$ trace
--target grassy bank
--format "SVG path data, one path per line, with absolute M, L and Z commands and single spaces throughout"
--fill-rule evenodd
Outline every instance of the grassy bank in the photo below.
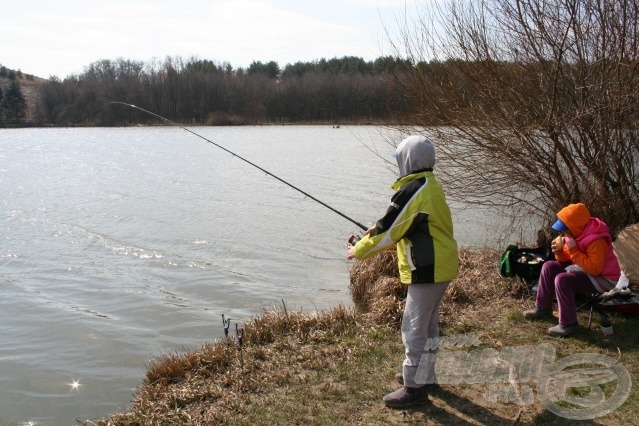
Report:
M 99 425 L 172 424 L 399 424 L 571 424 L 575 422 L 552 414 L 535 397 L 531 404 L 497 401 L 489 396 L 489 386 L 485 384 L 445 384 L 433 391 L 424 405 L 406 410 L 388 410 L 380 400 L 383 395 L 397 387 L 393 377 L 401 368 L 403 352 L 399 329 L 404 292 L 396 277 L 394 256 L 389 252 L 370 261 L 358 262 L 351 271 L 351 292 L 359 310 L 337 306 L 329 311 L 306 314 L 281 308 L 265 312 L 245 325 L 242 345 L 230 338 L 185 353 L 164 356 L 151 365 L 129 411 L 94 422 Z M 607 337 L 597 330 L 597 323 L 568 339 L 552 338 L 545 333 L 549 323 L 526 321 L 520 312 L 532 304 L 532 298 L 525 285 L 515 279 L 502 279 L 497 272 L 497 252 L 462 252 L 460 277 L 450 285 L 443 303 L 441 329 L 442 335 L 451 336 L 472 332 L 481 334 L 480 349 L 508 347 L 548 343 L 556 349 L 558 358 L 581 353 L 605 354 L 619 361 L 629 372 L 635 383 L 639 378 L 639 343 L 636 332 L 639 319 L 628 316 L 613 316 L 615 335 Z M 639 416 L 636 385 L 626 402 L 613 412 L 589 423 L 602 425 L 633 424 Z M 574 389 L 575 396 L 588 395 L 585 389 Z M 580 323 L 587 324 L 587 313 L 580 313 Z M 536 391 L 534 381 L 524 384 Z M 615 389 L 604 388 L 607 397 Z

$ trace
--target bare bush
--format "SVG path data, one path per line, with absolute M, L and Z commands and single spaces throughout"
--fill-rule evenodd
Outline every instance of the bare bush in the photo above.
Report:
M 438 143 L 438 157 L 448 167 L 437 170 L 452 197 L 485 206 L 504 207 L 520 216 L 525 212 L 548 222 L 561 207 L 571 202 L 585 202 L 593 214 L 605 220 L 615 235 L 627 224 L 639 221 L 639 183 L 637 177 L 639 139 L 637 129 L 639 113 L 639 1 L 624 0 L 451 0 L 429 3 L 430 7 L 418 11 L 411 22 L 407 17 L 394 44 L 395 50 L 414 64 L 411 72 L 395 75 L 415 113 L 406 117 L 406 124 L 432 128 Z

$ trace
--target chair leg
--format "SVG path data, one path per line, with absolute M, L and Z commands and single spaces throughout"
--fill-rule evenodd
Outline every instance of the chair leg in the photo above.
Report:
M 599 314 L 601 318 L 602 324 L 611 324 L 608 314 L 602 306 L 598 305 L 597 299 L 591 298 L 587 298 L 586 302 L 577 308 L 577 311 L 580 311 L 584 309 L 589 309 L 588 329 L 592 329 L 592 319 L 594 311 L 595 311 Z
M 611 322 L 608 314 L 603 307 L 599 306 L 600 305 L 593 304 L 592 307 L 600 316 L 601 324 L 604 325 L 604 324 L 607 326 L 611 325 Z

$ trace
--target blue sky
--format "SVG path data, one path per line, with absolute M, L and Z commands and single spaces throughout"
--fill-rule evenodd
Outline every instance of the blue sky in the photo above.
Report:
M 353 55 L 370 60 L 389 53 L 385 28 L 392 29 L 406 8 L 415 8 L 415 0 L 321 0 L 309 1 L 275 0 L 113 0 L 109 1 L 97 0 L 14 0 L 0 14 L 0 65 L 45 78 L 54 75 L 62 78 L 83 71 L 85 66 L 97 60 L 122 58 L 145 61 L 179 55 L 184 58 L 194 57 L 232 64 L 234 68 L 247 66 L 254 60 L 265 62 L 275 59 L 282 67 L 288 63 Z

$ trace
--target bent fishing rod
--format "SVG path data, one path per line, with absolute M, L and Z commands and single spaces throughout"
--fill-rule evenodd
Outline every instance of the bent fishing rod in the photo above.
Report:
M 222 146 L 199 134 L 158 114 L 129 103 L 114 101 L 106 103 L 111 104 L 122 105 L 136 109 L 162 120 L 172 125 L 180 128 L 200 138 L 222 150 L 241 160 L 258 169 L 268 175 L 274 178 L 307 197 L 313 200 L 361 228 L 362 230 L 367 231 L 367 227 L 327 204 L 292 184 L 241 156 Z

